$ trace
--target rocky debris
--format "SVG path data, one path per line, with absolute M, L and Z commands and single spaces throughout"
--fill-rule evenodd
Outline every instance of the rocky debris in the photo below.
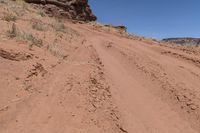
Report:
M 200 67 L 200 60 L 197 58 L 196 58 L 192 57 L 194 58 L 190 57 L 186 56 L 186 55 L 173 52 L 169 51 L 164 51 L 162 52 L 161 53 L 161 54 L 168 55 L 170 55 L 179 59 L 182 59 L 187 61 L 190 62 L 198 67 Z
M 19 53 L 15 53 L 11 51 L 6 51 L 2 49 L 0 49 L 0 57 L 2 57 L 2 58 L 14 61 L 22 61 L 20 60 L 24 61 L 27 60 L 32 59 L 32 55 L 30 54 L 18 52 Z
M 88 0 L 25 0 L 26 2 L 31 3 L 43 5 L 44 10 L 45 8 L 46 13 L 51 15 L 53 16 L 57 16 L 66 18 L 71 19 L 83 21 L 95 21 L 97 19 L 95 15 L 93 14 L 91 9 L 89 5 L 88 4 Z
M 200 38 L 167 38 L 162 40 L 165 42 L 169 42 L 183 45 L 200 45 Z
M 115 26 L 110 24 L 106 25 L 108 24 L 104 25 L 104 26 L 112 28 L 119 30 L 117 31 L 126 32 L 127 31 L 127 27 L 122 25 Z
M 127 31 L 127 27 L 122 25 L 118 26 L 114 26 L 114 28 L 115 28 L 122 31 L 126 32 Z
M 29 75 L 26 77 L 29 78 L 34 76 L 38 76 L 40 73 L 43 78 L 46 73 L 47 75 L 47 70 L 45 70 L 43 66 L 41 65 L 43 64 L 38 63 L 35 65 L 33 65 L 34 68 L 30 70 L 29 71 Z

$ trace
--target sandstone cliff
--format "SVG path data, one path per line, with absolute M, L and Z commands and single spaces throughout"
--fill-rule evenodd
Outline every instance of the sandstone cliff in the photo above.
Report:
M 95 21 L 97 19 L 95 15 L 93 15 L 92 11 L 89 5 L 88 4 L 88 0 L 24 0 L 29 3 L 40 4 L 45 8 L 47 13 L 53 16 L 63 17 L 76 20 L 87 21 Z

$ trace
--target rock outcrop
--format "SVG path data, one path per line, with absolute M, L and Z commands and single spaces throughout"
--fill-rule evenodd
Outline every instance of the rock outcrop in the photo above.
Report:
M 109 24 L 107 24 L 103 26 L 116 29 L 121 32 L 127 32 L 127 27 L 123 25 L 120 25 L 116 26 Z
M 43 5 L 44 8 L 47 13 L 53 16 L 65 17 L 66 18 L 83 21 L 95 21 L 97 19 L 95 15 L 93 14 L 91 9 L 89 5 L 88 4 L 88 0 L 24 0 L 29 3 L 39 4 Z
M 200 38 L 166 38 L 168 39 L 163 39 L 164 42 L 169 42 L 183 45 L 200 45 Z

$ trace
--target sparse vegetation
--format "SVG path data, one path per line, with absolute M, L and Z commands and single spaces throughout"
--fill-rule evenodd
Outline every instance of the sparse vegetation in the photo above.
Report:
M 40 10 L 38 13 L 41 17 L 45 17 L 46 16 L 44 12 Z
M 15 2 L 16 4 L 9 3 L 10 5 L 9 9 L 11 9 L 9 10 L 13 12 L 18 16 L 22 16 L 29 12 L 30 10 L 28 9 L 32 9 L 28 7 L 30 6 L 26 3 L 25 2 L 24 0 L 15 0 Z
M 0 3 L 5 4 L 6 3 L 5 0 L 0 0 Z
M 10 13 L 6 14 L 3 18 L 3 20 L 10 22 L 11 21 L 15 22 L 17 19 L 17 18 L 14 14 Z
M 42 47 L 43 45 L 43 41 L 37 37 L 30 33 L 22 32 L 20 32 L 17 28 L 17 26 L 13 23 L 12 27 L 7 32 L 7 36 L 11 38 L 13 38 L 18 37 L 16 38 L 26 40 L 30 42 L 29 48 L 32 48 L 33 44 L 34 45 L 38 47 Z
M 46 48 L 52 55 L 59 57 L 64 57 L 64 53 L 62 48 L 60 48 L 58 44 L 58 40 L 56 38 L 53 42 L 53 43 L 48 44 Z
M 24 39 L 31 42 L 29 46 L 29 48 L 32 48 L 33 46 L 34 45 L 38 47 L 42 47 L 43 45 L 43 41 L 32 34 L 28 34 L 24 33 L 23 36 Z
M 33 22 L 32 27 L 34 29 L 40 31 L 44 31 L 46 29 L 43 23 L 41 22 Z
M 54 43 L 47 45 L 47 49 L 52 55 L 56 56 L 63 57 L 62 51 L 61 50 L 55 42 Z
M 20 33 L 19 33 L 15 24 L 13 22 L 11 29 L 10 28 L 7 32 L 8 37 L 13 38 L 19 36 Z
M 66 33 L 66 28 L 64 24 L 59 22 L 57 22 L 57 23 L 53 25 L 53 27 L 56 31 Z
M 60 34 L 58 34 L 60 31 L 60 33 L 64 33 L 66 36 L 65 35 L 66 39 L 67 40 L 71 40 L 71 38 L 80 36 L 80 33 L 70 27 L 66 26 L 62 20 L 57 19 L 55 23 L 51 25 L 53 26 L 52 27 L 57 33 L 55 33 L 61 37 L 64 37 Z
M 200 44 L 196 44 L 195 47 L 200 47 Z

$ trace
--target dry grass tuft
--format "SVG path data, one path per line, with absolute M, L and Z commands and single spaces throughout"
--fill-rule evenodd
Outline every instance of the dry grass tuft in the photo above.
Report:
M 10 38 L 14 38 L 18 36 L 19 36 L 20 33 L 19 32 L 15 24 L 13 22 L 11 29 L 10 28 L 7 32 L 7 36 Z
M 24 33 L 23 35 L 23 39 L 29 41 L 30 42 L 29 47 L 29 49 L 33 47 L 33 46 L 42 47 L 43 45 L 43 41 L 37 37 L 32 34 Z
M 56 31 L 66 33 L 66 25 L 65 27 L 64 23 L 60 23 L 58 22 L 54 24 L 53 27 Z
M 13 15 L 15 14 L 10 13 L 6 14 L 3 18 L 3 20 L 10 22 L 13 21 L 14 23 L 17 19 L 17 16 Z
M 43 31 L 47 29 L 46 28 L 42 22 L 33 22 L 32 27 L 34 29 L 39 31 Z
M 10 38 L 16 38 L 21 40 L 25 40 L 30 42 L 29 48 L 32 48 L 33 44 L 34 45 L 38 47 L 42 47 L 43 45 L 43 41 L 37 37 L 30 33 L 27 33 L 22 31 L 20 32 L 21 31 L 17 28 L 16 24 L 13 23 L 11 29 L 10 28 L 7 32 L 7 36 Z
M 41 17 L 45 17 L 47 15 L 43 12 L 45 11 L 39 10 L 39 12 L 37 12 L 39 16 L 40 15 Z
M 59 57 L 63 57 L 63 53 L 62 49 L 57 45 L 59 44 L 53 43 L 48 45 L 47 46 L 47 50 L 53 55 Z
M 5 0 L 0 0 L 0 3 L 3 4 L 7 4 L 7 1 Z

